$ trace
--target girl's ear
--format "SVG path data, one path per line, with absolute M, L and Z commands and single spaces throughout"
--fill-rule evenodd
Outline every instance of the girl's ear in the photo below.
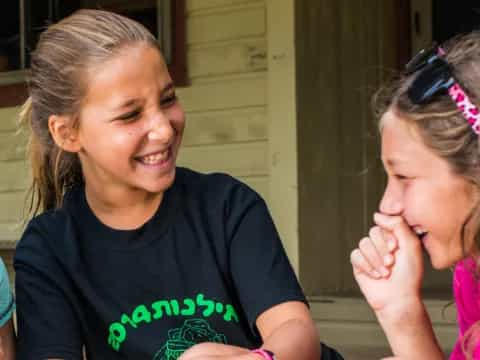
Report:
M 50 133 L 54 141 L 58 147 L 65 151 L 73 153 L 78 153 L 81 149 L 81 145 L 79 139 L 78 133 L 78 129 L 73 126 L 72 127 L 73 121 L 70 116 L 56 115 L 51 115 L 48 120 L 48 124 Z

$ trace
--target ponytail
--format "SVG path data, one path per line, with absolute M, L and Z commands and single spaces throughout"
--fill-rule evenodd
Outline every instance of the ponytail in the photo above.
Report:
M 34 122 L 34 115 L 32 101 L 30 96 L 22 107 L 20 114 L 19 123 L 20 127 L 29 131 L 29 139 L 27 147 L 27 157 L 30 163 L 32 180 L 28 190 L 25 204 L 26 212 L 26 220 L 40 212 L 55 209 L 61 207 L 63 203 L 63 195 L 68 188 L 78 183 L 82 182 L 82 174 L 79 160 L 77 154 L 66 153 L 53 142 L 48 132 L 48 126 L 46 126 L 47 130 L 41 131 L 33 127 Z

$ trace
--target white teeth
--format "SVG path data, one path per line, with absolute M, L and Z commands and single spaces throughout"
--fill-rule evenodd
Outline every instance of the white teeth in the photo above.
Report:
M 424 233 L 428 232 L 420 228 L 416 227 L 414 230 L 416 234 L 420 236 L 426 234 Z
M 146 164 L 151 165 L 159 163 L 167 159 L 168 157 L 169 152 L 167 149 L 166 151 L 159 153 L 155 153 L 157 154 L 150 155 L 140 158 L 140 161 Z

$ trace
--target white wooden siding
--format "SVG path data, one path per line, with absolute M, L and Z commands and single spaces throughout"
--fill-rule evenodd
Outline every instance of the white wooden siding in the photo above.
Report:
M 13 247 L 13 241 L 17 240 L 21 231 L 21 220 L 24 207 L 24 193 L 28 183 L 28 174 L 27 165 L 24 160 L 25 142 L 25 138 L 16 134 L 16 124 L 18 117 L 19 108 L 13 107 L 0 109 L 0 247 Z
M 268 157 L 267 80 L 266 0 L 187 0 L 187 48 L 188 70 L 191 86 L 177 90 L 186 111 L 187 123 L 183 148 L 180 153 L 179 164 L 204 172 L 220 171 L 229 173 L 250 185 L 264 197 L 268 199 Z

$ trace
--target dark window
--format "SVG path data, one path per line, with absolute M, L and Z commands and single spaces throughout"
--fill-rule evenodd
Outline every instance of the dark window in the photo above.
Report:
M 433 0 L 433 39 L 439 43 L 441 43 L 455 35 L 469 32 L 476 29 L 480 29 L 480 2 L 476 0 L 449 1 L 445 0 Z
M 122 14 L 138 21 L 148 28 L 159 40 L 174 78 L 179 85 L 185 84 L 184 17 L 184 0 L 2 0 L 3 7 L 0 16 L 0 72 L 5 72 L 29 68 L 29 52 L 35 48 L 40 33 L 50 24 L 56 22 L 80 8 L 97 8 L 112 11 Z
M 5 1 L 2 9 L 0 25 L 0 71 L 6 71 L 18 69 L 20 68 L 20 51 L 19 47 L 20 41 L 20 28 L 19 1 Z

